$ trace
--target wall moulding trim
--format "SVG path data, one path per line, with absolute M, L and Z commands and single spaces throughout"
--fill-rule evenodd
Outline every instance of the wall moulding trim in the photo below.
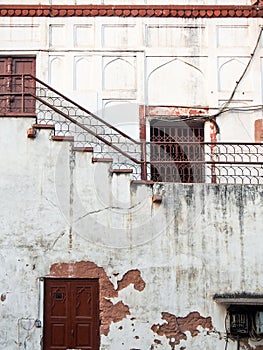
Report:
M 0 13 L 0 17 L 31 17 L 35 16 L 40 17 L 94 17 L 98 16 L 111 17 L 175 17 L 192 18 L 239 17 L 263 17 L 263 8 L 255 6 L 236 6 L 232 5 L 226 6 L 202 5 L 196 6 L 188 5 L 184 6 L 178 5 L 51 5 L 1 5 Z

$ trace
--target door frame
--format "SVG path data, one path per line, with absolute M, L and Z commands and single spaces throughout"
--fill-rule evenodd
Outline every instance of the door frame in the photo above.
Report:
M 96 283 L 97 292 L 96 307 L 97 312 L 96 314 L 97 318 L 96 323 L 97 323 L 95 327 L 97 327 L 95 344 L 91 350 L 99 350 L 100 346 L 100 289 L 99 278 L 91 278 L 61 277 L 51 277 L 47 276 L 49 277 L 40 278 L 39 295 L 39 301 L 42 305 L 42 309 L 43 310 L 39 309 L 39 317 L 42 321 L 43 327 L 42 342 L 42 346 L 43 350 L 50 350 L 46 348 L 46 338 L 45 336 L 47 328 L 46 319 L 46 314 L 45 310 L 47 301 L 47 285 L 48 281 L 64 281 L 68 283 L 76 281 L 88 281 L 86 282 L 92 281 L 92 283 Z M 70 348 L 65 347 L 69 350 Z M 79 350 L 79 348 L 75 349 Z

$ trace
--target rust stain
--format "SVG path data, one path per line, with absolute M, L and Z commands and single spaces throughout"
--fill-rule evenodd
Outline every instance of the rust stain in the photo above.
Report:
M 118 297 L 118 291 L 127 287 L 128 285 L 133 284 L 136 290 L 141 291 L 145 288 L 145 283 L 142 278 L 139 270 L 129 270 L 118 283 L 118 288 L 116 290 L 103 268 L 96 265 L 95 263 L 87 261 L 80 261 L 82 262 L 62 263 L 56 263 L 51 266 L 49 277 L 74 278 L 95 278 L 99 280 L 100 298 L 100 314 L 101 322 L 100 333 L 107 336 L 109 332 L 110 325 L 113 321 L 115 323 L 120 321 L 130 314 L 129 306 L 120 301 L 114 304 L 108 299 Z
M 186 317 L 177 317 L 174 315 L 167 312 L 162 312 L 162 318 L 166 321 L 163 325 L 156 324 L 151 327 L 152 331 L 156 333 L 161 336 L 165 336 L 168 338 L 174 338 L 173 344 L 178 345 L 181 340 L 186 340 L 187 338 L 185 332 L 188 331 L 190 332 L 192 337 L 196 336 L 200 333 L 197 328 L 198 326 L 202 326 L 202 327 L 210 330 L 213 328 L 212 324 L 211 317 L 206 318 L 201 316 L 198 312 L 193 312 L 189 313 Z
M 117 291 L 119 291 L 127 287 L 128 285 L 133 284 L 135 289 L 139 291 L 142 291 L 145 287 L 145 283 L 141 276 L 141 274 L 139 270 L 135 269 L 136 270 L 131 270 L 124 274 L 123 278 L 119 281 L 118 282 L 118 286 Z

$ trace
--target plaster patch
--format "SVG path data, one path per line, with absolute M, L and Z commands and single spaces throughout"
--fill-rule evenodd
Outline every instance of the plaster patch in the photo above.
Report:
M 189 313 L 186 317 L 177 317 L 174 315 L 167 312 L 162 312 L 162 317 L 166 322 L 161 325 L 159 324 L 155 324 L 151 327 L 152 331 L 156 333 L 160 336 L 165 336 L 171 340 L 172 340 L 173 346 L 179 344 L 181 340 L 186 340 L 187 338 L 185 332 L 189 331 L 192 337 L 197 336 L 199 333 L 198 326 L 202 326 L 202 327 L 210 330 L 213 328 L 212 324 L 211 317 L 206 318 L 201 316 L 198 312 L 193 312 Z

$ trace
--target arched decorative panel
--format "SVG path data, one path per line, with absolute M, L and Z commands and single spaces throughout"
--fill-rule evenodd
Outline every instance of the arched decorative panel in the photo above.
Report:
M 147 86 L 148 94 L 148 104 L 153 105 L 190 105 L 205 104 L 205 83 L 203 74 L 199 68 L 194 65 L 194 59 L 186 61 L 178 58 L 175 58 L 164 62 L 151 71 L 148 77 L 148 82 Z
M 124 58 L 120 57 L 112 59 L 112 58 L 105 57 L 104 60 L 103 81 L 103 85 L 104 89 L 109 90 L 134 90 L 136 87 L 136 77 L 134 65 L 135 63 L 135 57 L 126 57 Z

